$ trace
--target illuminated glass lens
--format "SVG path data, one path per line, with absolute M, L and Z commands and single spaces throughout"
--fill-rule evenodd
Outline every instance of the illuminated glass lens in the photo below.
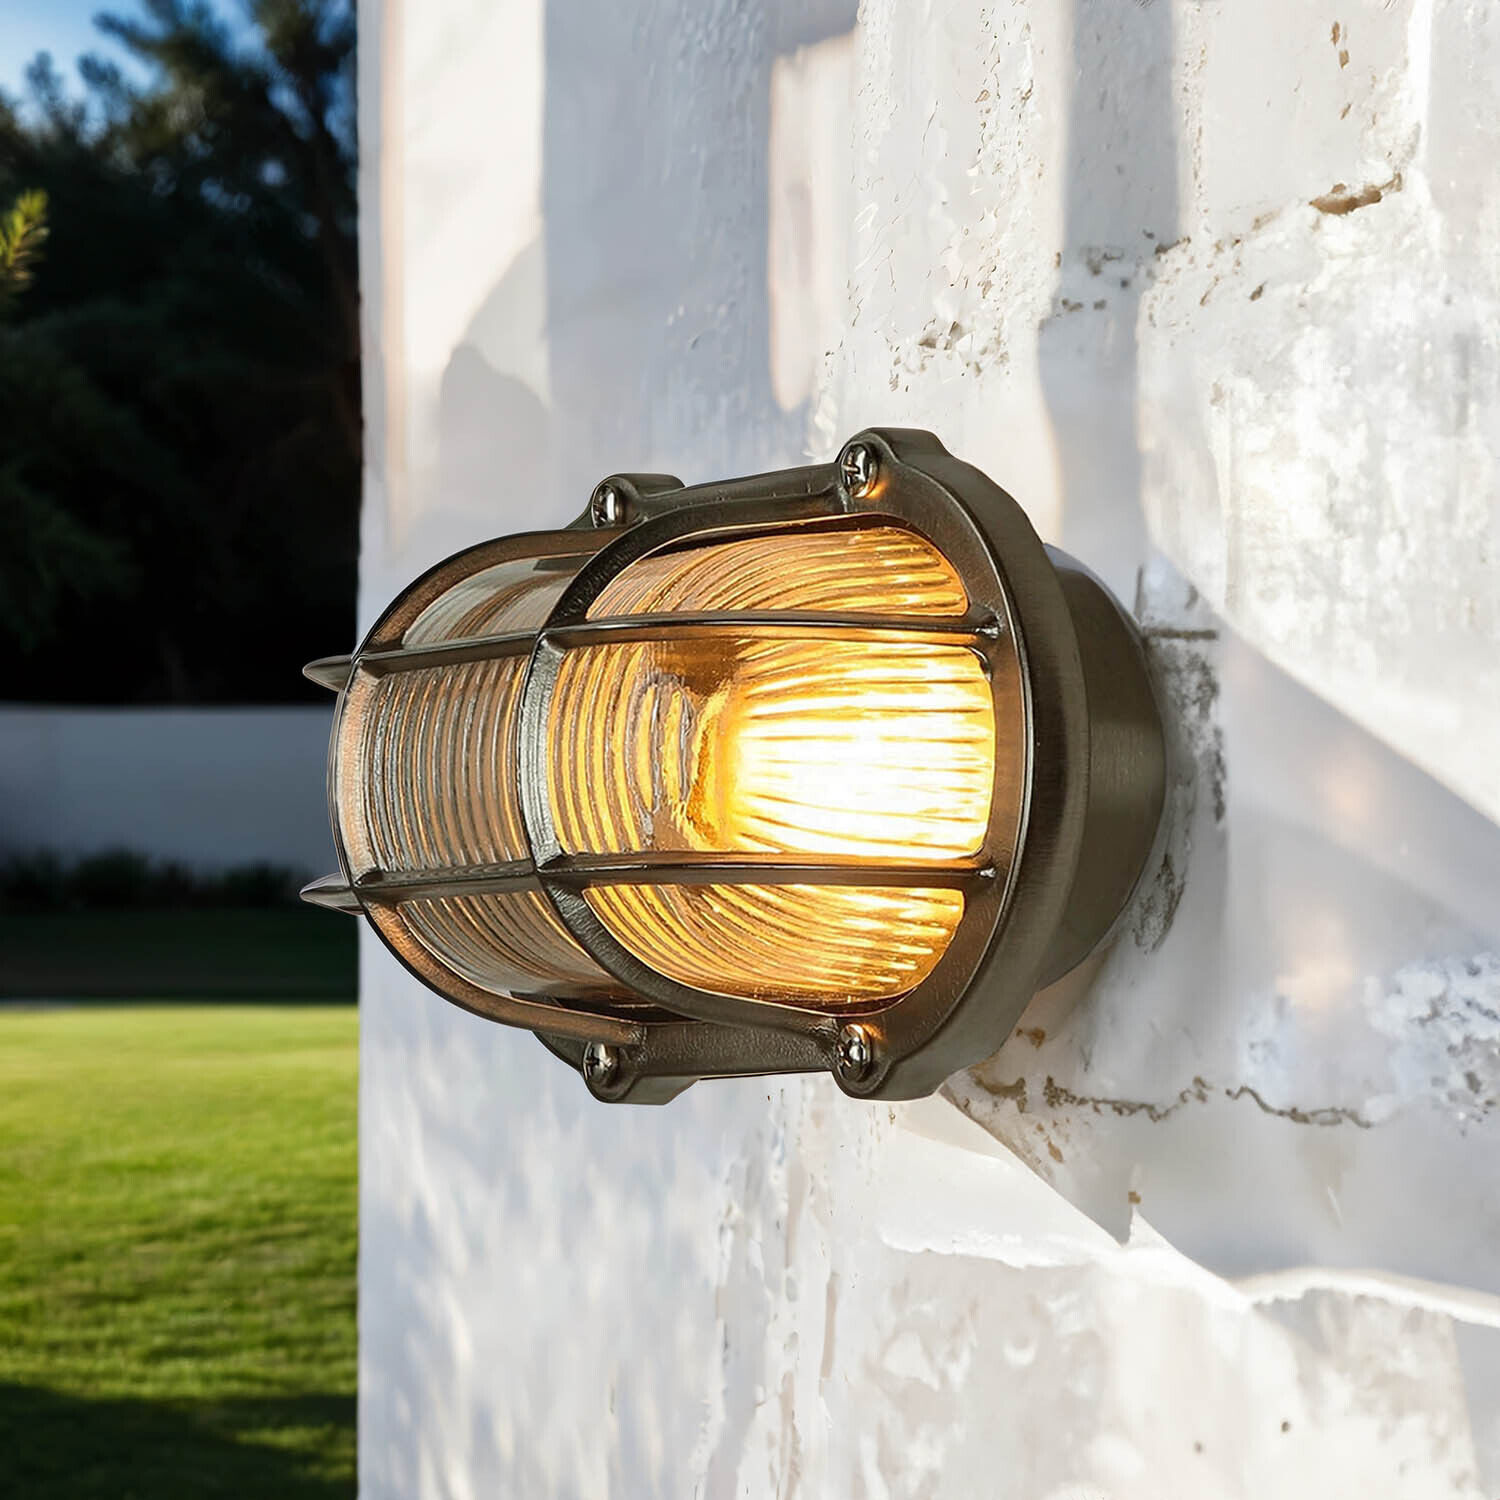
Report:
M 551 713 L 549 784 L 557 836 L 569 853 L 626 853 L 639 850 L 769 853 L 814 860 L 853 858 L 886 865 L 961 860 L 978 854 L 985 840 L 994 775 L 995 729 L 990 686 L 979 656 L 966 646 L 896 640 L 867 641 L 709 636 L 581 648 L 563 656 Z M 925 978 L 949 944 L 963 910 L 963 894 L 949 888 L 860 886 L 855 873 L 850 884 L 595 886 L 585 892 L 591 907 L 621 944 L 668 977 L 704 990 L 833 1006 L 901 994 Z
M 673 979 L 696 988 L 763 1000 L 800 1002 L 826 1009 L 904 994 L 928 975 L 949 943 L 963 913 L 964 896 L 956 890 L 837 886 L 677 886 L 597 886 L 586 891 L 589 904 L 619 942 L 644 962 Z
M 525 656 L 510 656 L 394 673 L 357 687 L 361 711 L 346 716 L 340 732 L 355 736 L 358 796 L 338 799 L 341 833 L 356 877 L 373 869 L 400 874 L 507 863 L 528 859 L 515 779 L 517 722 Z M 400 918 L 411 937 L 455 974 L 488 992 L 543 997 L 618 996 L 621 986 L 582 950 L 539 889 L 489 894 L 423 898 L 400 903 Z M 405 646 L 538 628 L 584 559 L 519 559 L 480 570 L 434 600 L 404 633 Z
M 945 556 L 923 538 L 894 526 L 814 531 L 795 528 L 653 554 L 630 565 L 601 592 L 588 613 L 590 619 L 630 614 L 698 610 L 842 611 L 949 616 L 962 615 L 968 602 L 961 580 Z
M 704 637 L 599 645 L 569 651 L 561 663 L 550 716 L 550 791 L 558 840 L 568 853 L 620 853 L 644 850 L 776 853 L 803 856 L 851 856 L 891 862 L 956 859 L 976 854 L 986 836 L 994 767 L 994 716 L 989 685 L 980 658 L 967 647 L 914 642 Z
M 902 639 L 772 638 L 749 631 L 736 637 L 684 634 L 569 651 L 561 661 L 549 725 L 549 787 L 558 841 L 574 854 L 661 851 L 782 854 L 792 858 L 905 864 L 968 859 L 985 844 L 995 772 L 995 724 L 990 686 L 981 659 L 968 647 Z M 584 893 L 594 912 L 620 944 L 656 971 L 693 988 L 829 1008 L 896 996 L 920 984 L 945 952 L 964 910 L 963 894 L 952 888 L 859 885 L 856 871 L 848 884 L 594 885 Z M 855 529 L 794 528 L 697 544 L 647 556 L 624 569 L 596 598 L 589 617 L 692 611 L 767 610 L 957 617 L 969 607 L 963 584 L 947 559 L 924 538 L 893 525 Z
M 585 556 L 515 559 L 482 569 L 447 590 L 429 604 L 404 632 L 402 644 L 409 647 L 446 641 L 538 629 L 583 564 Z
M 535 889 L 512 892 L 416 900 L 403 903 L 401 910 L 408 927 L 422 944 L 468 982 L 490 992 L 525 995 L 598 995 L 618 991 L 620 987 L 590 959 L 563 926 L 547 897 Z
M 527 855 L 512 767 L 524 658 L 513 657 L 399 672 L 377 680 L 370 691 L 361 750 L 364 790 L 359 828 L 344 827 L 346 848 L 358 847 L 355 836 L 363 832 L 369 844 L 372 867 L 395 873 L 520 860 Z
M 573 647 L 562 654 L 548 718 L 547 785 L 557 840 L 568 854 L 703 853 L 781 855 L 792 861 L 852 863 L 847 883 L 795 883 L 794 871 L 753 884 L 597 884 L 584 889 L 589 906 L 621 945 L 658 973 L 698 989 L 829 1009 L 895 997 L 922 982 L 947 950 L 965 909 L 962 891 L 944 885 L 859 883 L 860 867 L 968 862 L 984 850 L 996 773 L 996 733 L 991 688 L 982 659 L 972 647 L 892 632 L 855 640 L 815 630 L 699 629 L 687 621 L 654 639 Z M 527 860 L 530 852 L 519 809 L 516 764 L 524 656 L 506 656 L 359 678 L 344 725 L 360 794 L 338 799 L 352 871 L 445 872 Z M 681 547 L 630 564 L 599 593 L 589 617 L 742 610 L 961 618 L 969 603 L 956 571 L 928 541 L 893 525 L 862 529 L 786 529 Z M 407 933 L 456 974 L 487 991 L 543 996 L 619 995 L 620 987 L 571 936 L 540 889 L 407 899 L 398 907 Z M 407 647 L 538 628 L 583 560 L 512 561 L 481 570 L 431 602 L 403 636 Z

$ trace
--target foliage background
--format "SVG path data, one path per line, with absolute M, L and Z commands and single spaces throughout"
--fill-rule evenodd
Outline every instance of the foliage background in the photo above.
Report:
M 80 63 L 81 90 L 63 81 L 45 53 L 30 66 L 25 99 L 0 98 L 0 214 L 45 193 L 45 239 L 0 300 L 0 698 L 98 703 L 282 702 L 321 696 L 298 673 L 304 659 L 352 644 L 361 443 L 355 189 L 354 12 L 349 0 L 248 0 L 246 28 L 191 0 L 142 0 L 136 15 L 99 17 L 102 47 L 145 65 L 130 74 L 102 53 Z

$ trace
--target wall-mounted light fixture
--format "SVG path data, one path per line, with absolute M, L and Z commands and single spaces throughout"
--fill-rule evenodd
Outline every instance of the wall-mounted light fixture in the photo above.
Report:
M 330 801 L 342 872 L 307 887 L 308 900 L 366 916 L 404 965 L 440 995 L 477 1014 L 532 1030 L 604 1099 L 661 1103 L 700 1077 L 830 1069 L 847 1093 L 865 1097 L 916 1097 L 1002 1044 L 1035 991 L 1071 969 L 1106 937 L 1134 887 L 1157 831 L 1165 781 L 1162 729 L 1134 626 L 1102 584 L 1067 556 L 1042 546 L 1017 503 L 925 432 L 870 430 L 851 440 L 835 463 L 686 488 L 668 475 L 618 475 L 603 481 L 573 527 L 488 541 L 442 562 L 398 596 L 354 655 L 313 662 L 307 675 L 340 692 L 331 748 Z

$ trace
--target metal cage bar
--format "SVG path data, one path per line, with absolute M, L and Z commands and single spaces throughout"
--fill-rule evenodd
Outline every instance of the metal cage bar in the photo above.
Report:
M 529 630 L 493 636 L 465 638 L 422 645 L 367 652 L 355 658 L 355 667 L 377 676 L 381 676 L 433 667 L 524 656 L 530 652 L 537 638 L 537 631 Z
M 952 861 L 872 863 L 855 857 L 808 860 L 785 854 L 685 851 L 653 851 L 599 856 L 561 855 L 544 862 L 539 872 L 545 882 L 555 881 L 566 886 L 751 884 L 877 886 L 925 888 L 962 888 L 985 876 L 987 866 Z
M 993 865 L 955 861 L 870 863 L 858 857 L 805 860 L 792 855 L 690 851 L 647 851 L 605 855 L 556 855 L 539 865 L 528 859 L 501 864 L 394 872 L 375 869 L 356 880 L 352 890 L 361 899 L 384 904 L 473 894 L 510 892 L 553 883 L 572 889 L 618 885 L 840 885 L 930 889 L 963 888 L 995 878 Z
M 769 639 L 793 638 L 810 633 L 833 639 L 866 641 L 896 639 L 937 644 L 964 643 L 982 647 L 998 628 L 994 615 L 973 611 L 951 618 L 839 611 L 697 611 L 627 615 L 527 631 L 367 652 L 354 660 L 359 669 L 380 676 L 432 667 L 527 655 L 539 641 L 566 650 L 600 644 L 753 633 Z
M 971 612 L 951 617 L 867 613 L 855 611 L 722 611 L 698 610 L 614 616 L 545 628 L 539 633 L 545 641 L 564 649 L 621 641 L 640 641 L 667 638 L 697 638 L 745 632 L 775 638 L 814 634 L 828 638 L 867 641 L 893 638 L 947 644 L 957 641 L 979 643 L 994 623 L 993 615 Z
M 352 888 L 360 899 L 386 904 L 417 900 L 477 894 L 496 894 L 538 887 L 538 871 L 533 861 L 527 859 L 500 864 L 473 866 L 452 866 L 435 869 L 400 871 L 372 870 L 358 878 Z

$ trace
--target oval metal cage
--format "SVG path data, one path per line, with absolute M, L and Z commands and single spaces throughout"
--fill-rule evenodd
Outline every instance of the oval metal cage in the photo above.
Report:
M 1003 1043 L 1034 991 L 1073 967 L 1108 934 L 1139 876 L 1160 820 L 1164 775 L 1161 725 L 1134 625 L 1093 575 L 1041 543 L 1012 498 L 924 432 L 869 430 L 849 442 L 835 463 L 686 488 L 672 476 L 619 474 L 604 481 L 572 527 L 488 541 L 441 562 L 393 601 L 354 655 L 311 663 L 307 675 L 339 691 L 328 779 L 341 872 L 306 888 L 309 901 L 364 914 L 407 969 L 447 999 L 482 1016 L 532 1030 L 604 1099 L 661 1103 L 698 1078 L 829 1068 L 846 1092 L 867 1097 L 918 1096 Z M 853 764 L 874 764 L 872 795 Z

